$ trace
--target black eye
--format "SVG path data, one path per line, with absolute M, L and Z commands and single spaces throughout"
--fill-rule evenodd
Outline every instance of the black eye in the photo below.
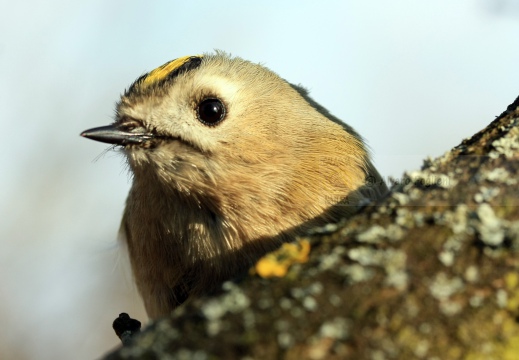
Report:
M 207 99 L 199 103 L 197 110 L 198 117 L 201 122 L 207 125 L 214 125 L 223 120 L 226 114 L 226 109 L 222 102 L 218 99 L 212 98 Z

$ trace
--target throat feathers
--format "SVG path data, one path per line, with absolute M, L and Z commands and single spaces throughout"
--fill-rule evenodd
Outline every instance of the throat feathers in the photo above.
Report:
M 157 318 L 168 314 L 188 298 L 213 290 L 223 282 L 244 273 L 262 256 L 314 227 L 338 221 L 355 213 L 359 204 L 380 198 L 388 189 L 372 164 L 366 147 L 361 137 L 349 126 L 340 121 L 310 98 L 304 89 L 289 83 L 265 67 L 221 52 L 199 56 L 187 56 L 171 61 L 140 77 L 126 90 L 117 106 L 114 124 L 88 130 L 80 134 L 87 138 L 121 146 L 133 175 L 133 183 L 128 196 L 120 230 L 127 244 L 134 277 L 150 318 Z

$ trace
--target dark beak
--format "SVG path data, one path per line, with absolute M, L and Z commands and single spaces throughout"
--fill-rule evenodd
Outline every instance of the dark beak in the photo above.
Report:
M 125 130 L 120 129 L 117 125 L 110 125 L 89 129 L 79 134 L 83 137 L 94 140 L 106 143 L 120 145 L 141 144 L 145 142 L 154 138 L 153 134 L 142 132 L 132 132 Z

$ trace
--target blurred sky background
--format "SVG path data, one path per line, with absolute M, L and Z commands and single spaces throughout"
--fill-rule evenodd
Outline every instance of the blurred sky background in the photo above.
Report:
M 309 88 L 312 97 L 363 135 L 371 146 L 375 161 L 383 176 L 399 178 L 404 170 L 418 169 L 426 156 L 436 157 L 486 126 L 519 95 L 519 0 L 475 0 L 253 1 L 72 1 L 56 0 L 0 1 L 0 118 L 3 134 L 0 155 L 0 317 L 3 329 L 0 338 L 0 359 L 90 359 L 99 357 L 118 344 L 110 323 L 123 310 L 143 320 L 147 319 L 118 258 L 116 236 L 130 180 L 121 155 L 112 151 L 104 153 L 107 146 L 78 137 L 82 130 L 112 122 L 113 107 L 123 89 L 140 75 L 174 58 L 220 49 L 253 61 L 263 63 L 289 81 Z

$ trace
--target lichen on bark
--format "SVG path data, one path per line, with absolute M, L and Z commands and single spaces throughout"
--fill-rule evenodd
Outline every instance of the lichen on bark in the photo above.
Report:
M 108 355 L 106 359 L 347 359 L 427 359 L 431 360 L 462 359 L 519 359 L 519 187 L 517 183 L 519 168 L 519 97 L 507 110 L 484 129 L 437 159 L 427 159 L 421 169 L 406 174 L 380 203 L 367 206 L 351 219 L 316 230 L 305 238 L 311 245 L 308 262 L 293 264 L 283 277 L 264 278 L 251 276 L 239 283 L 225 282 L 221 293 L 188 302 L 168 318 L 153 323 L 129 345 Z

